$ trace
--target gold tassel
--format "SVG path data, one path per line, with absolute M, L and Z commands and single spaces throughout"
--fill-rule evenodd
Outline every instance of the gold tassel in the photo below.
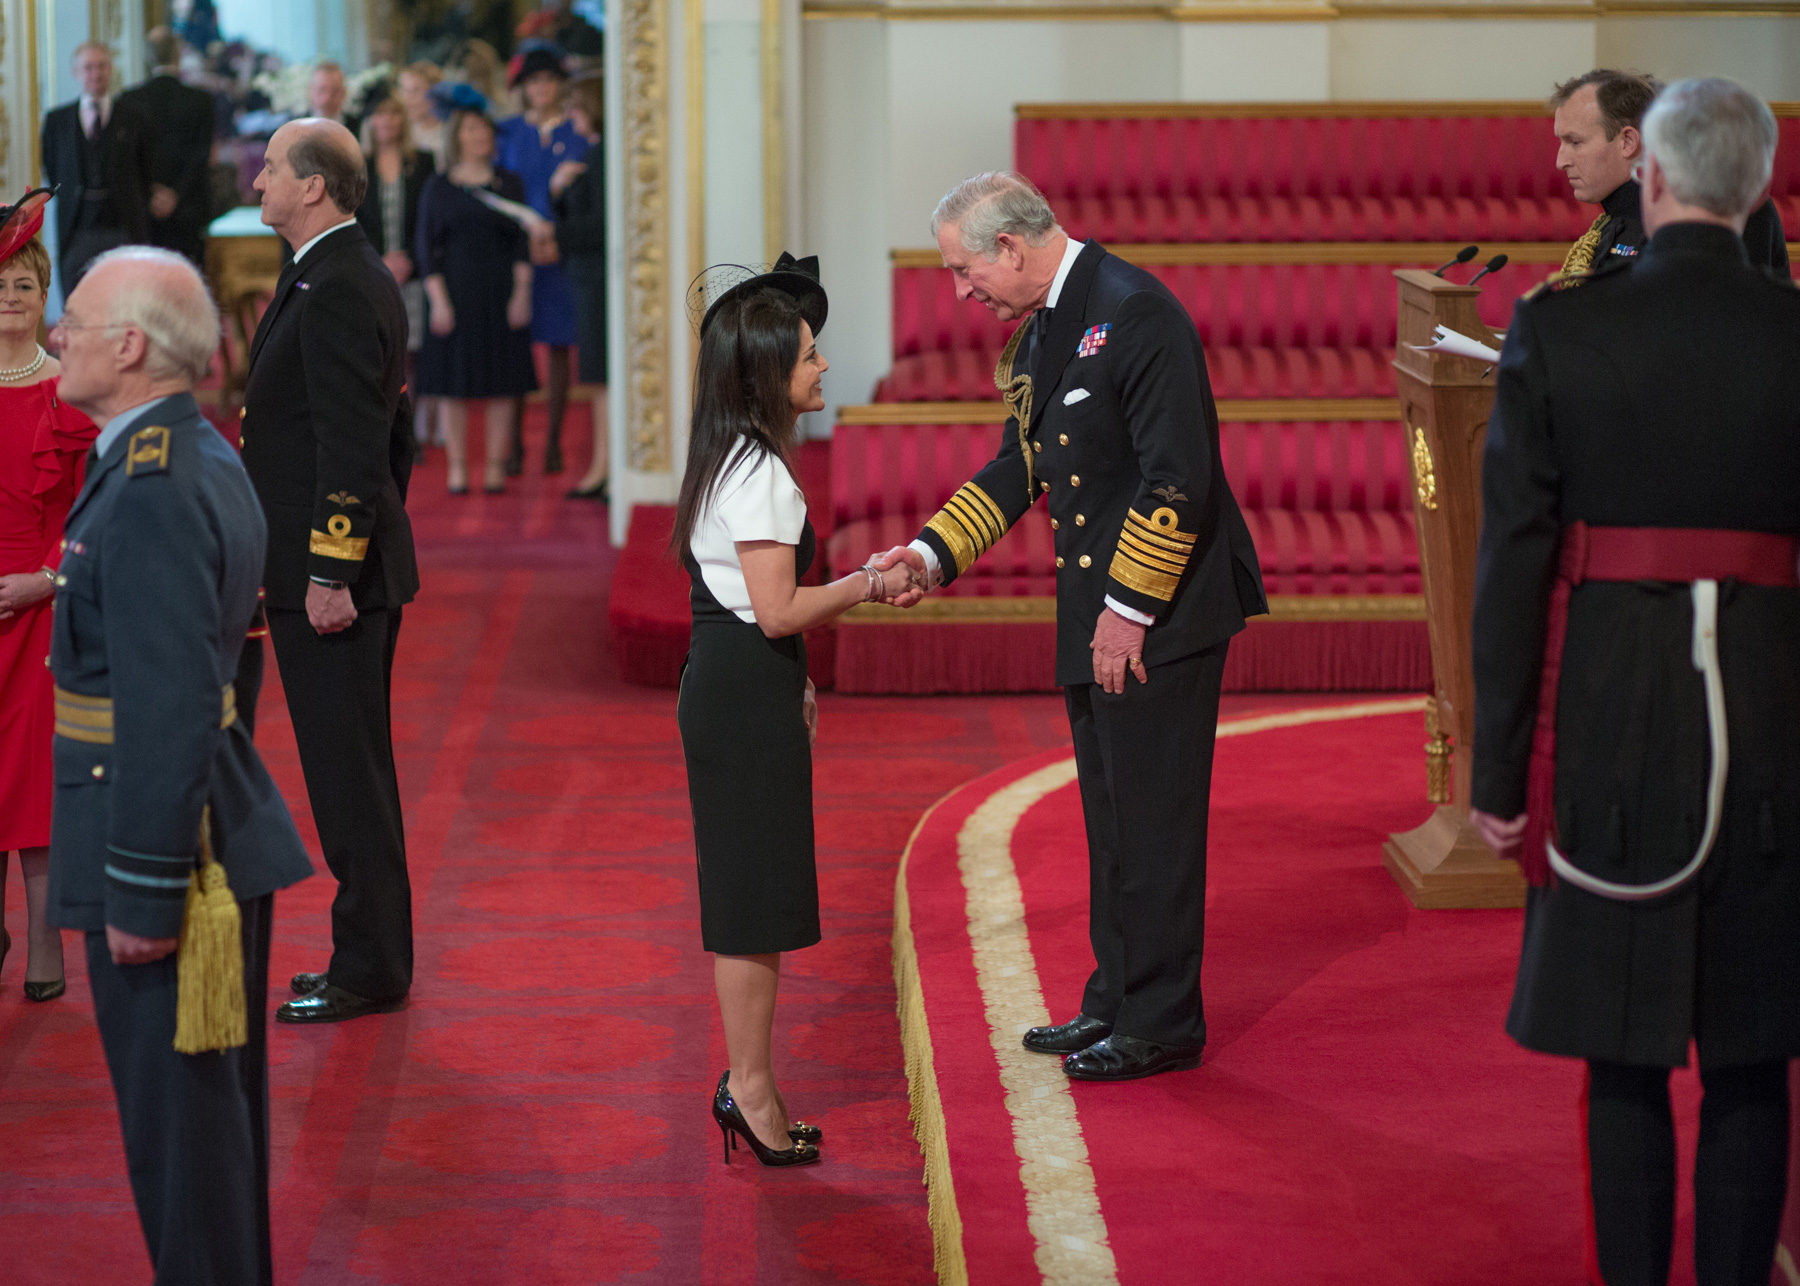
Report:
M 1013 363 L 1028 330 L 1036 325 L 1039 314 L 1035 313 L 1030 321 L 1016 329 L 1003 351 L 994 376 L 996 387 L 1002 392 L 1005 405 L 1017 421 L 1020 445 L 1027 471 L 1028 500 L 1034 502 L 1037 497 L 1033 461 L 1029 438 L 1032 409 L 1032 380 L 1029 374 L 1013 375 Z
M 240 911 L 223 868 L 214 858 L 211 841 L 210 806 L 204 811 L 200 839 L 201 865 L 191 874 L 177 956 L 178 1003 L 174 1050 L 185 1055 L 219 1051 L 247 1044 L 247 1003 L 243 970 Z
M 1603 212 L 1594 221 L 1586 233 L 1571 246 L 1559 272 L 1548 277 L 1546 283 L 1579 284 L 1579 280 L 1590 272 L 1603 230 L 1611 217 Z

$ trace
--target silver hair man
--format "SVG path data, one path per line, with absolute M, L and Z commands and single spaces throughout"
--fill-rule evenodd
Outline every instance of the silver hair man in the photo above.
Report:
M 981 173 L 961 182 L 941 199 L 931 218 L 931 230 L 934 240 L 945 225 L 956 225 L 962 247 L 991 261 L 999 254 L 999 235 L 1012 234 L 1035 248 L 1043 245 L 1059 227 L 1047 200 L 1030 180 L 1012 170 Z
M 1699 207 L 1723 218 L 1742 218 L 1755 207 L 1769 181 L 1779 132 L 1768 104 L 1730 80 L 1721 78 L 1696 78 L 1671 83 L 1655 100 L 1644 117 L 1642 131 L 1646 155 L 1653 157 L 1666 177 L 1671 194 L 1682 204 Z
M 87 270 L 90 274 L 108 264 L 129 262 L 160 266 L 164 271 L 128 274 L 120 278 L 110 300 L 109 324 L 135 326 L 145 334 L 148 347 L 144 370 L 149 379 L 196 385 L 206 378 L 220 341 L 220 315 L 204 280 L 189 259 L 173 251 L 156 247 L 128 246 L 109 251 L 97 257 Z

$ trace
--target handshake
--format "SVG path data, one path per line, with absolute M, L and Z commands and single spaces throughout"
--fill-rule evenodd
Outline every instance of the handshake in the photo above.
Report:
M 901 608 L 909 608 L 917 604 L 934 585 L 922 553 L 909 546 L 898 546 L 883 553 L 873 555 L 861 569 L 868 578 L 868 592 L 864 601 L 878 602 Z

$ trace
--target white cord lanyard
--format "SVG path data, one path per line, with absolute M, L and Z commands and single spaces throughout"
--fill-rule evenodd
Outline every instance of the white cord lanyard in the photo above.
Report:
M 1720 828 L 1728 765 L 1728 730 L 1717 637 L 1718 581 L 1703 578 L 1691 584 L 1694 618 L 1691 661 L 1703 677 L 1711 748 L 1711 760 L 1705 828 L 1695 855 L 1681 870 L 1661 880 L 1641 886 L 1603 880 L 1574 866 L 1558 851 L 1553 841 L 1545 842 L 1550 866 L 1558 877 L 1593 894 L 1613 900 L 1634 902 L 1658 898 L 1680 888 L 1696 876 L 1710 855 Z

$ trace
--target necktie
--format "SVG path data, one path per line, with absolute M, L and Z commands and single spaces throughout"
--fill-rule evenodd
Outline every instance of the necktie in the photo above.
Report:
M 99 100 L 87 100 L 84 105 L 84 113 L 86 117 L 86 133 L 90 141 L 97 139 L 104 126 L 103 106 Z

